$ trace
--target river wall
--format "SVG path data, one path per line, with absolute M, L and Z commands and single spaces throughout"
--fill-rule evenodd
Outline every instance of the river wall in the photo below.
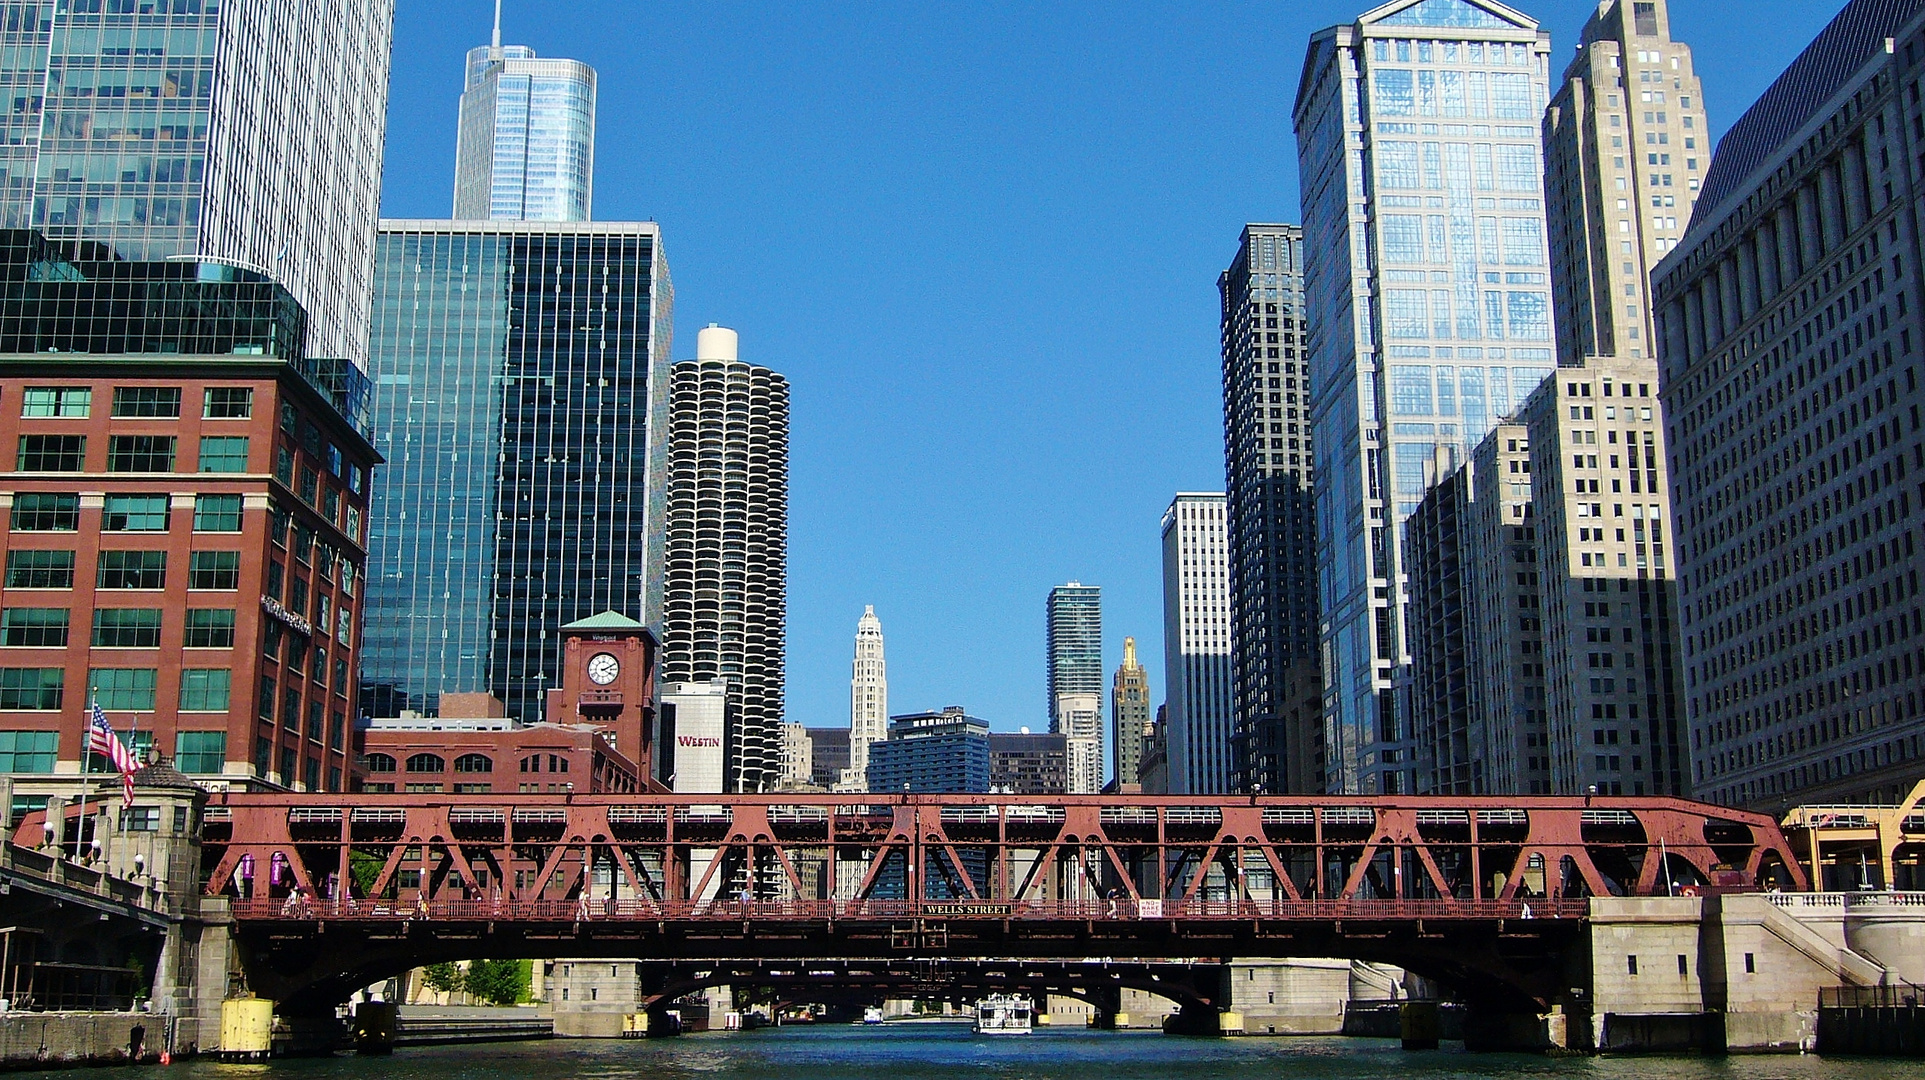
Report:
M 164 1021 L 143 1012 L 11 1012 L 0 1015 L 0 1069 L 10 1070 L 55 1068 L 72 1066 L 121 1064 L 156 1060 L 167 1046 Z

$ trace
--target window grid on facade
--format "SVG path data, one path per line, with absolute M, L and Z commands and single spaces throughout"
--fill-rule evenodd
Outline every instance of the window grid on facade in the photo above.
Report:
M 1919 310 L 1920 241 L 1909 212 L 1919 201 L 1921 57 L 1915 5 L 1849 4 L 1727 134 L 1708 170 L 1691 229 L 1655 289 L 1664 360 L 1663 393 L 1676 467 L 1673 477 L 1687 704 L 1695 792 L 1712 800 L 1774 810 L 1793 801 L 1893 801 L 1915 779 L 1925 737 L 1919 688 L 1925 666 L 1916 538 L 1925 528 L 1918 401 L 1925 333 Z

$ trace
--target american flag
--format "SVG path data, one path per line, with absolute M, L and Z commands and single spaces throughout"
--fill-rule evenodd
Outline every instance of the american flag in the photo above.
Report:
M 123 781 L 123 806 L 131 806 L 134 798 L 133 776 L 139 765 L 132 750 L 117 737 L 96 699 L 91 705 L 91 721 L 89 739 L 89 750 L 111 761 L 120 773 Z

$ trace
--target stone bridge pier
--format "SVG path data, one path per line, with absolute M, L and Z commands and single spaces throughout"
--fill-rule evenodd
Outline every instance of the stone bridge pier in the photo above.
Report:
M 233 951 L 232 921 L 227 898 L 206 895 L 201 888 L 200 820 L 207 794 L 170 766 L 159 763 L 136 772 L 134 806 L 124 810 L 118 777 L 91 779 L 80 792 L 65 778 L 42 810 L 29 815 L 0 854 L 0 903 L 7 911 L 4 947 L 0 945 L 0 998 L 9 999 L 10 1011 L 0 1018 L 0 1068 L 40 1062 L 119 1061 L 133 1052 L 125 1036 L 132 1026 L 142 1029 L 140 1057 L 189 1053 L 218 1046 L 223 1001 L 235 992 L 240 961 Z M 0 774 L 0 808 L 12 802 L 14 779 Z M 110 975 L 125 967 L 130 976 Z
M 1465 1038 L 1470 1047 L 1555 1047 L 1596 1052 L 1667 1052 L 1690 1050 L 1745 1052 L 1800 1052 L 1817 1048 L 1819 1007 L 1824 996 L 1915 983 L 1925 976 L 1925 893 L 1737 893 L 1700 897 L 1592 897 L 1584 945 L 1570 956 L 1570 988 L 1550 1012 L 1535 1018 L 1468 1011 Z

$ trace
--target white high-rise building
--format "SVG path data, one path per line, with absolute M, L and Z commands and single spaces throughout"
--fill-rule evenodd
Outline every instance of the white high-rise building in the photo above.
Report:
M 574 59 L 539 59 L 531 47 L 501 45 L 500 4 L 497 0 L 491 45 L 468 51 L 465 86 L 460 103 L 453 217 L 460 220 L 586 221 L 591 215 L 597 75 L 593 68 Z
M 1066 738 L 1066 752 L 1067 794 L 1094 794 L 1101 791 L 1103 784 L 1102 772 L 1101 695 L 1093 693 L 1062 693 L 1057 700 L 1056 731 Z
M 0 227 L 39 229 L 52 239 L 99 241 L 127 260 L 153 260 L 189 256 L 256 269 L 284 284 L 306 311 L 306 355 L 348 358 L 365 367 L 388 91 L 393 0 L 346 0 L 328 5 L 294 0 L 252 0 L 246 3 L 6 4 L 0 87 L 10 105 L 0 125 Z
M 1162 518 L 1165 667 L 1169 789 L 1172 793 L 1211 794 L 1232 791 L 1232 757 L 1233 711 L 1229 566 L 1224 493 L 1178 493 Z
M 842 773 L 837 790 L 858 792 L 867 790 L 866 779 L 870 744 L 887 739 L 888 729 L 887 679 L 882 628 L 872 606 L 867 606 L 858 624 L 852 664 L 849 752 L 849 766 Z
M 726 680 L 735 714 L 728 738 L 725 789 L 733 794 L 771 791 L 781 780 L 785 696 L 788 434 L 789 382 L 777 372 L 739 360 L 737 332 L 712 324 L 697 333 L 697 359 L 673 364 L 670 375 L 663 625 L 660 666 L 662 682 Z

